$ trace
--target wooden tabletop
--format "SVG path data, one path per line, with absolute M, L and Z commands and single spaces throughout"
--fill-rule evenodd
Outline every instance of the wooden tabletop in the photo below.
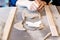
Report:
M 41 30 L 32 31 L 28 30 L 27 32 L 22 30 L 19 30 L 13 27 L 11 33 L 9 40 L 43 40 L 43 39 L 48 32 L 50 32 L 50 30 L 48 26 L 48 21 L 47 23 L 46 15 L 44 13 L 46 12 L 43 12 L 42 13 L 43 17 L 42 15 L 42 21 L 45 25 L 45 28 L 44 29 L 40 31 Z M 15 24 L 22 20 L 21 16 L 24 10 L 26 10 L 26 12 L 31 12 L 29 11 L 25 8 L 18 8 L 18 10 L 16 14 L 17 17 L 14 19 L 16 19 L 14 23 Z M 9 12 L 11 8 L 0 8 L 0 13 L 3 13 L 1 14 L 0 15 L 4 20 L 3 21 L 5 22 L 7 18 Z M 52 40 L 60 40 L 60 37 L 50 37 L 47 39 Z M 57 20 L 56 18 L 57 22 L 57 23 L 59 31 L 60 31 L 60 18 L 59 16 Z M 60 6 L 57 6 L 57 8 L 60 14 Z M 44 9 L 42 10 L 44 11 Z M 44 15 L 43 15 L 43 14 L 44 14 Z

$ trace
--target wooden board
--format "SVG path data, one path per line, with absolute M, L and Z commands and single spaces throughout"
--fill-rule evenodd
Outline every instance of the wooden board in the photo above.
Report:
M 54 22 L 53 15 L 52 17 L 52 13 L 48 5 L 46 5 L 45 8 L 47 18 L 50 28 L 52 35 L 53 36 L 59 36 L 57 31 L 56 26 Z
M 57 27 L 59 33 L 60 35 L 60 21 L 59 23 L 60 19 L 60 15 L 58 10 L 56 6 L 55 5 L 51 5 L 49 6 L 52 12 L 52 14 L 54 17 L 53 16 L 54 20 L 54 21 Z
M 53 15 L 53 16 L 58 18 L 60 15 L 58 10 L 55 5 L 51 5 L 49 6 Z
M 44 38 L 44 40 L 46 40 L 51 34 L 51 32 L 49 32 Z
M 12 27 L 14 17 L 16 13 L 15 14 L 16 10 L 16 7 L 12 8 L 12 9 L 9 14 L 8 18 L 5 25 L 3 33 L 2 40 L 8 40 L 8 39 L 10 32 L 10 31 Z

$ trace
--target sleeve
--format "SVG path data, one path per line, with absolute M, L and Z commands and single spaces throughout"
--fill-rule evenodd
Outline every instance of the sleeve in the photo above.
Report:
M 12 1 L 14 0 L 9 0 L 9 6 L 15 6 L 17 0 Z
M 60 0 L 53 0 L 52 4 L 58 6 L 60 6 Z

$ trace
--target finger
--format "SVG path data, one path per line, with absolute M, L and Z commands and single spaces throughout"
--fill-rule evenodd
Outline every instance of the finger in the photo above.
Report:
M 47 3 L 44 1 L 43 2 L 46 6 Z
M 39 5 L 41 1 L 42 0 L 35 0 L 36 3 L 39 7 Z
M 32 7 L 34 9 L 32 5 L 30 6 L 30 10 L 32 10 Z
M 36 10 L 36 7 L 33 3 L 30 7 L 31 10 Z
M 40 12 L 42 10 L 44 6 L 42 6 L 37 10 Z
M 32 7 L 34 9 L 32 5 L 33 5 L 33 3 L 30 7 L 30 10 L 32 10 Z
M 39 9 L 42 9 L 44 6 L 44 4 L 42 4 Z
M 39 10 L 43 8 L 46 4 L 46 2 L 42 2 L 40 8 L 39 6 Z
M 36 0 L 34 1 L 40 3 L 41 0 Z
M 38 10 L 40 10 L 43 5 L 41 2 L 40 5 L 37 9 Z
M 39 6 L 40 9 L 40 6 L 44 3 L 41 2 Z

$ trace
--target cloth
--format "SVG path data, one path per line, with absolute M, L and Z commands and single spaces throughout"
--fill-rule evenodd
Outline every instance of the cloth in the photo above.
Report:
M 5 5 L 5 0 L 0 0 L 0 5 L 1 7 Z
M 55 5 L 60 6 L 60 0 L 53 0 L 52 4 Z
M 60 6 L 60 0 L 52 0 L 53 1 L 52 4 L 58 6 Z M 44 0 L 42 1 L 46 1 L 48 4 L 51 0 Z
M 16 1 L 18 0 L 9 0 L 9 6 L 16 6 Z

